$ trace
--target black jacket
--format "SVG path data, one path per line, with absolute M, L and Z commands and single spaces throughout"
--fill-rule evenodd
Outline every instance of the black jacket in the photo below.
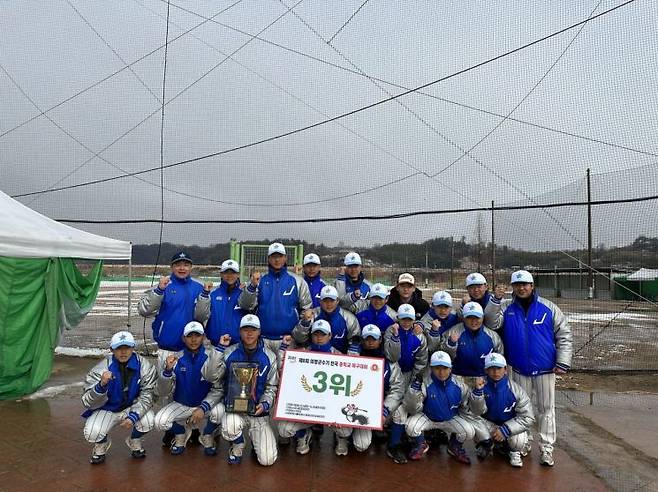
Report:
M 427 313 L 430 307 L 427 301 L 422 298 L 422 291 L 416 287 L 412 295 L 409 303 L 414 307 L 416 314 L 416 319 L 419 319 Z M 395 287 L 390 292 L 389 298 L 387 304 L 393 309 L 397 311 L 400 305 L 402 304 L 399 293 Z

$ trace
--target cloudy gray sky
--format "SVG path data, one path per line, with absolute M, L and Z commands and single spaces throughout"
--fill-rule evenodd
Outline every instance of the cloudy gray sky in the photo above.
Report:
M 638 0 L 609 14 L 509 56 L 373 108 L 291 136 L 165 170 L 165 219 L 262 219 L 380 215 L 421 210 L 446 210 L 511 203 L 584 200 L 584 170 L 592 168 L 595 200 L 653 195 L 658 184 L 657 159 L 658 81 L 658 9 L 655 1 Z M 235 0 L 215 2 L 174 0 L 170 12 L 164 127 L 164 165 L 237 147 L 312 124 L 455 73 L 618 5 L 622 1 L 507 1 L 491 2 Z M 6 0 L 0 2 L 0 189 L 13 196 L 157 167 L 160 163 L 160 112 L 167 4 L 160 0 L 85 1 L 69 0 L 48 2 Z M 452 235 L 474 237 L 477 213 L 378 221 L 359 221 L 321 224 L 165 226 L 164 240 L 203 244 L 235 237 L 243 240 L 279 236 L 360 245 Z M 91 219 L 160 218 L 159 171 L 88 186 L 19 199 L 52 218 Z M 585 244 L 585 210 L 572 208 L 497 215 L 498 241 L 536 249 L 571 248 Z M 595 208 L 595 243 L 625 244 L 640 234 L 658 235 L 656 222 L 645 220 L 657 202 Z M 136 242 L 157 242 L 158 226 L 80 226 L 86 230 Z

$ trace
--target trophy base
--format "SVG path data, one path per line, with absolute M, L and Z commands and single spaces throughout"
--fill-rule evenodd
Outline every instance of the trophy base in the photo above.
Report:
M 233 403 L 233 411 L 236 412 L 248 412 L 249 408 L 249 400 L 247 399 L 240 399 L 236 398 Z

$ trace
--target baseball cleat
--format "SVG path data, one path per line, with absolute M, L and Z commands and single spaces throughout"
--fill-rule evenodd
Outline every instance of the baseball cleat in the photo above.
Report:
M 395 463 L 400 464 L 407 464 L 407 458 L 405 454 L 402 450 L 399 445 L 394 447 L 388 447 L 386 451 L 387 456 L 392 459 Z
M 425 441 L 423 441 L 414 446 L 409 455 L 409 459 L 414 460 L 419 460 L 427 453 L 429 449 L 429 444 Z
M 142 438 L 135 438 L 127 437 L 125 441 L 126 445 L 130 449 L 132 458 L 139 459 L 145 458 L 146 454 L 142 444 Z
M 523 464 L 520 451 L 510 451 L 509 456 L 509 462 L 511 466 L 516 467 L 522 468 Z
M 539 462 L 542 465 L 551 467 L 554 466 L 554 461 L 553 456 L 551 451 L 544 450 L 541 454 Z
M 470 458 L 468 456 L 462 445 L 453 435 L 450 438 L 449 444 L 447 450 L 448 454 L 450 455 L 457 461 L 464 464 L 471 464 Z
M 90 461 L 91 464 L 99 464 L 104 463 L 107 451 L 108 451 L 111 445 L 111 440 L 108 436 L 104 442 L 99 442 L 94 444 L 92 451 L 92 455 Z

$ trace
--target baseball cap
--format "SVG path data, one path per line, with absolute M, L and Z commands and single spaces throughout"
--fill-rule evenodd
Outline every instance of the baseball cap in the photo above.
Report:
M 486 370 L 491 367 L 495 367 L 502 368 L 507 366 L 507 362 L 503 355 L 497 353 L 491 352 L 485 356 L 485 361 L 484 366 Z
M 119 331 L 112 336 L 110 344 L 111 349 L 116 349 L 122 346 L 135 347 L 135 341 L 133 336 L 130 332 L 126 331 Z
M 330 299 L 337 300 L 338 296 L 338 295 L 337 291 L 335 287 L 328 285 L 326 285 L 321 289 L 320 294 L 320 300 L 328 298 Z
M 327 321 L 325 320 L 316 320 L 312 325 L 311 329 L 311 333 L 313 333 L 319 331 L 324 333 L 325 334 L 331 334 L 331 327 Z
M 180 261 L 187 261 L 193 264 L 193 261 L 191 256 L 185 252 L 184 251 L 180 251 L 178 252 L 172 256 L 170 263 L 172 265 Z
M 389 291 L 387 287 L 380 283 L 377 283 L 373 285 L 372 286 L 369 293 L 369 297 L 379 297 L 383 299 L 384 299 L 389 296 Z
M 235 261 L 231 259 L 228 259 L 223 262 L 220 267 L 220 272 L 222 273 L 231 270 L 239 274 L 240 270 L 239 264 Z
M 361 336 L 362 340 L 368 337 L 371 337 L 377 340 L 381 338 L 381 331 L 377 325 L 371 324 L 366 324 L 362 329 Z
M 286 251 L 284 246 L 280 243 L 274 243 L 270 244 L 268 248 L 268 256 L 277 253 L 284 255 L 286 255 Z
M 452 364 L 450 356 L 446 352 L 442 351 L 437 351 L 432 354 L 430 361 L 430 366 L 433 367 L 441 366 L 449 368 L 452 368 Z
M 412 274 L 406 273 L 402 273 L 404 274 L 399 275 L 397 284 L 408 283 L 412 285 L 415 285 L 415 279 Z
M 453 306 L 453 301 L 452 297 L 448 292 L 444 291 L 437 291 L 432 298 L 432 305 L 437 306 L 445 305 L 451 307 Z
M 362 261 L 360 256 L 358 253 L 354 252 L 350 252 L 345 256 L 344 261 L 344 266 L 358 265 L 362 265 Z
M 473 285 L 482 285 L 487 283 L 487 281 L 485 277 L 480 273 L 475 272 L 468 275 L 465 282 L 466 287 Z
M 398 319 L 402 319 L 406 318 L 415 319 L 415 315 L 416 315 L 414 307 L 409 304 L 403 304 L 398 308 L 397 315 Z
M 313 253 L 312 253 L 305 255 L 303 261 L 303 265 L 312 264 L 322 265 L 320 259 L 318 255 Z
M 533 277 L 528 271 L 520 270 L 513 273 L 511 277 L 511 283 L 534 283 Z
M 203 335 L 204 333 L 204 329 L 202 324 L 196 321 L 191 321 L 185 325 L 183 332 L 183 336 L 187 336 L 191 333 L 195 333 Z
M 255 315 L 251 314 L 247 314 L 241 318 L 240 324 L 240 328 L 247 327 L 253 327 L 259 329 L 261 328 L 260 322 L 259 318 Z
M 479 303 L 475 302 L 469 302 L 464 305 L 463 310 L 463 317 L 474 316 L 482 319 L 484 315 L 482 307 Z

